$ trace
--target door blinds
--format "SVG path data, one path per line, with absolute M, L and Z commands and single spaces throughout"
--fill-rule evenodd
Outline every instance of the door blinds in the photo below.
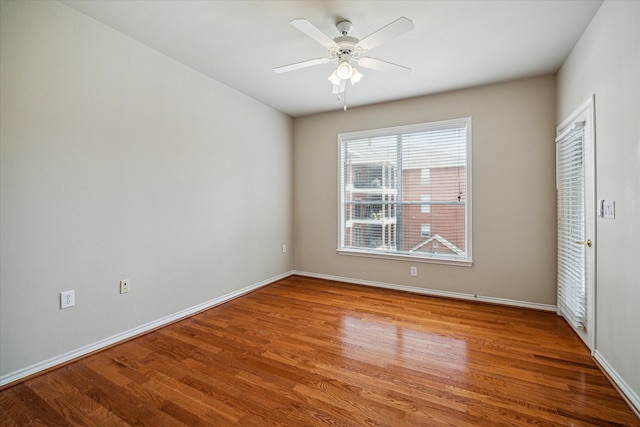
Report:
M 557 221 L 558 291 L 558 307 L 562 315 L 577 328 L 584 329 L 586 324 L 586 275 L 585 256 L 586 247 L 583 243 L 585 239 L 584 172 L 584 155 L 583 144 L 584 130 L 583 126 L 577 126 L 570 131 L 562 134 L 556 141 L 557 169 Z

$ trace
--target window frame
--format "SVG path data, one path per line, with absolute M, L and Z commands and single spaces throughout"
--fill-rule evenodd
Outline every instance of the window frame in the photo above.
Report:
M 356 256 L 429 263 L 463 266 L 473 266 L 472 249 L 472 122 L 471 117 L 462 118 L 400 126 L 385 128 L 341 133 L 337 135 L 337 208 L 338 212 L 337 219 L 337 253 L 341 255 Z M 345 185 L 343 150 L 342 151 L 343 140 L 382 137 L 386 136 L 453 128 L 456 127 L 466 127 L 466 139 L 465 184 L 466 188 L 465 201 L 465 253 L 466 257 L 462 258 L 439 254 L 422 254 L 394 253 L 390 251 L 375 251 L 364 248 L 351 248 L 343 247 L 343 239 L 346 224 L 344 216 L 345 212 L 343 205 Z

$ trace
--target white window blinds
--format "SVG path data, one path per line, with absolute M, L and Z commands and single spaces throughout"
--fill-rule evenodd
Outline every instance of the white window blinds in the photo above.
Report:
M 585 240 L 584 154 L 583 143 L 584 128 L 579 126 L 560 136 L 556 142 L 557 160 L 557 211 L 558 291 L 558 305 L 561 312 L 574 327 L 584 328 L 586 323 L 586 304 L 585 245 L 580 243 Z
M 470 134 L 470 118 L 451 121 L 339 135 L 340 163 L 340 216 L 339 251 L 369 255 L 401 256 L 430 260 L 470 262 L 470 172 Z M 430 224 L 430 233 L 424 233 L 424 224 Z

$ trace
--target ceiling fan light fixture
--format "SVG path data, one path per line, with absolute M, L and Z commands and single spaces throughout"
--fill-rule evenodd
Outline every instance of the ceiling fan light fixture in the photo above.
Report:
M 353 68 L 350 63 L 348 58 L 340 58 L 340 61 L 336 71 L 337 71 L 337 75 L 340 79 L 344 79 L 345 80 L 351 78 L 354 69 Z
M 341 79 L 340 78 L 338 75 L 338 73 L 337 69 L 333 71 L 333 72 L 328 78 L 329 81 L 335 86 L 339 86 L 340 84 Z
M 352 72 L 350 79 L 351 84 L 353 85 L 359 82 L 363 76 L 363 74 L 358 71 L 354 66 Z

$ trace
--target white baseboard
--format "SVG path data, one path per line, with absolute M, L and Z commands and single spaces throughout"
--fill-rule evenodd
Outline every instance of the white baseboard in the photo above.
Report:
M 640 398 L 628 384 L 624 380 L 597 349 L 593 354 L 594 358 L 619 389 L 619 390 L 630 405 L 635 414 L 640 418 Z
M 303 276 L 356 284 L 403 291 L 427 295 L 467 300 L 477 301 L 539 310 L 556 312 L 558 308 L 554 305 L 545 304 L 523 301 L 492 297 L 470 294 L 417 287 L 380 282 L 326 275 L 301 271 L 293 271 L 293 274 Z
M 293 272 L 289 271 L 235 291 L 178 312 L 139 326 L 77 349 L 1 376 L 0 379 L 0 387 L 57 366 L 129 339 L 195 314 L 202 311 L 231 300 L 264 286 L 290 276 Z

